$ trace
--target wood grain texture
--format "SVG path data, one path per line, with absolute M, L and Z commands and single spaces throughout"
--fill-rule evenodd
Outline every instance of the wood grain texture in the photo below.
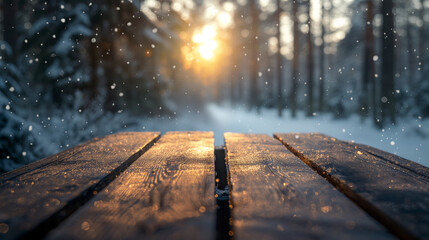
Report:
M 394 238 L 386 230 L 352 202 L 290 152 L 279 142 L 273 138 L 266 135 L 225 133 L 225 140 L 229 170 L 229 177 L 233 207 L 232 211 L 234 234 L 235 239 L 373 239 L 387 239 Z
M 114 179 L 122 171 L 118 171 L 139 157 L 155 139 L 159 137 L 159 133 L 150 132 L 134 133 L 122 133 L 108 136 L 70 149 L 41 161 L 43 164 L 23 170 L 17 170 L 15 174 L 9 174 L 0 184 L 0 224 L 7 229 L 6 233 L 0 233 L 0 239 L 13 239 L 28 236 L 30 231 L 32 238 L 42 237 L 44 232 L 49 230 L 51 224 L 56 224 L 77 208 L 82 201 L 95 194 L 99 187 Z
M 397 165 L 408 170 L 413 172 L 421 176 L 429 179 L 429 168 L 415 162 L 411 161 L 390 153 L 377 149 L 367 145 L 361 144 L 352 144 L 353 146 L 359 148 L 362 152 L 362 150 L 375 157 L 382 159 L 387 162 L 389 162 L 392 164 Z M 426 157 L 429 158 L 429 156 Z
M 310 166 L 324 176 L 339 189 L 384 225 L 397 236 L 404 239 L 416 238 L 429 239 L 429 179 L 426 175 L 427 169 L 420 165 L 392 155 L 388 155 L 379 150 L 338 140 L 321 134 L 274 134 L 278 139 Z
M 84 146 L 90 143 L 98 141 L 104 138 L 96 137 L 86 142 L 70 148 L 57 154 L 56 154 L 28 164 L 21 167 L 8 172 L 4 173 L 0 175 L 0 184 L 4 182 L 5 181 L 10 180 L 24 174 L 32 171 L 38 168 L 44 167 L 48 165 L 56 162 L 66 158 L 70 156 L 70 152 L 77 154 L 84 149 Z
M 215 237 L 215 208 L 214 143 L 213 132 L 169 132 L 160 139 L 153 147 L 134 163 L 119 177 L 94 198 L 50 234 L 47 239 L 188 239 L 209 239 Z

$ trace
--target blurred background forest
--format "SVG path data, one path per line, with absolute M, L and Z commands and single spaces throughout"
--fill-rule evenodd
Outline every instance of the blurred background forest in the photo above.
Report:
M 305 124 L 305 119 L 317 119 L 321 116 L 326 116 L 323 121 L 347 121 L 352 115 L 356 120 L 351 124 L 362 125 L 382 134 L 392 127 L 397 141 L 399 132 L 410 131 L 417 141 L 426 142 L 429 134 L 425 120 L 429 115 L 429 45 L 426 41 L 429 33 L 429 15 L 425 12 L 429 5 L 427 0 L 211 0 L 95 0 L 91 1 L 39 0 L 0 0 L 0 173 L 10 170 L 95 137 L 119 131 L 177 129 L 217 128 L 206 107 L 217 104 L 215 116 L 240 122 L 255 116 L 258 120 L 272 118 L 281 121 L 297 119 Z M 412 122 L 413 129 L 395 128 L 402 122 Z M 248 126 L 227 128 L 232 131 L 251 131 Z M 270 132 L 286 130 L 271 125 Z M 238 110 L 241 114 L 239 118 L 233 116 Z M 389 139 L 386 144 L 395 145 L 394 141 Z M 181 127 L 182 121 L 190 124 Z

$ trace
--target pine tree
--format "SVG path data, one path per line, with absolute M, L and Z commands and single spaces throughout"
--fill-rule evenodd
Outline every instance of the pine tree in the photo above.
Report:
M 83 3 L 76 3 L 76 5 L 68 5 L 61 1 L 53 1 L 37 7 L 34 16 L 34 23 L 26 35 L 23 47 L 23 51 L 29 53 L 35 57 L 29 60 L 28 71 L 32 73 L 31 77 L 33 82 L 49 90 L 51 99 L 58 107 L 65 103 L 70 104 L 64 94 L 73 95 L 75 89 L 79 87 L 83 82 L 87 81 L 84 76 L 85 62 L 81 60 L 80 49 L 82 38 L 91 36 L 92 32 L 90 29 L 90 19 L 88 13 L 88 5 Z
M 38 159 L 45 154 L 44 149 L 37 143 L 37 139 L 33 131 L 33 124 L 26 120 L 26 115 L 18 115 L 25 111 L 25 108 L 28 103 L 21 99 L 25 99 L 27 86 L 22 84 L 24 79 L 18 67 L 12 62 L 7 61 L 13 53 L 13 48 L 6 42 L 0 41 L 0 127 L 0 173 L 6 172 Z

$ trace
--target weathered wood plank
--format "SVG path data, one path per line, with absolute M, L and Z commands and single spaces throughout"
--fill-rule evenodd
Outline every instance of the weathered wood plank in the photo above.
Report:
M 347 198 L 290 152 L 279 142 L 273 138 L 266 135 L 254 135 L 226 133 L 225 140 L 229 170 L 229 178 L 232 189 L 231 194 L 233 206 L 232 210 L 234 235 L 238 239 L 282 239 L 286 238 L 297 239 L 385 239 L 394 238 L 385 229 Z
M 123 133 L 107 136 L 101 139 L 73 148 L 41 161 L 43 163 L 36 167 L 16 171 L 17 174 L 9 174 L 0 184 L 0 223 L 7 231 L 0 232 L 0 239 L 10 239 L 30 237 L 35 238 L 41 237 L 49 230 L 70 214 L 110 182 L 130 164 L 148 149 L 159 136 L 159 133 L 150 132 L 134 133 Z
M 170 132 L 163 136 L 153 147 L 134 163 L 119 177 L 94 198 L 50 234 L 47 239 L 172 239 L 209 239 L 215 237 L 215 200 L 214 195 L 215 187 L 214 164 L 214 143 L 213 132 Z
M 380 158 L 386 161 L 399 166 L 429 179 L 429 168 L 415 162 L 411 161 L 390 153 L 371 147 L 367 145 L 361 144 L 353 144 L 353 146 L 355 146 L 361 150 L 365 151 L 370 154 L 378 158 Z
M 426 169 L 420 165 L 409 161 L 383 154 L 378 150 L 342 141 L 320 134 L 274 134 L 278 139 L 310 166 L 317 171 L 384 225 L 397 236 L 404 239 L 416 238 L 429 239 L 429 178 L 425 175 Z M 378 155 L 386 156 L 380 158 Z
M 50 164 L 55 162 L 60 161 L 68 156 L 70 156 L 70 153 L 77 154 L 79 154 L 84 148 L 85 150 L 84 145 L 86 145 L 90 143 L 95 142 L 104 138 L 96 137 L 86 142 L 73 147 L 59 153 L 28 164 L 21 167 L 13 170 L 9 172 L 4 173 L 0 175 L 0 184 L 4 182 L 5 181 L 10 180 L 24 174 L 32 171 L 38 168 L 44 167 Z

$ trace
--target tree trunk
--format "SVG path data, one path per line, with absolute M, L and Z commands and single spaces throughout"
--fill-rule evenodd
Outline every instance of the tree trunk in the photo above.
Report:
M 241 30 L 243 29 L 242 24 L 242 19 L 240 16 L 239 12 L 234 12 L 234 18 L 235 28 L 231 31 L 234 49 L 232 52 L 233 66 L 233 73 L 231 81 L 231 103 L 236 104 L 237 102 L 242 100 L 240 92 L 241 90 L 241 83 L 240 85 L 241 79 L 241 58 L 243 55 L 243 43 L 241 35 Z
M 273 69 L 276 65 L 278 61 L 277 59 L 267 56 L 268 68 L 270 68 L 270 71 L 267 72 L 267 78 L 266 76 L 267 82 L 266 80 L 267 97 L 269 100 L 273 100 L 276 99 L 277 95 L 275 87 L 276 87 L 275 80 L 275 75 L 274 77 L 275 71 L 271 70 L 272 67 Z M 276 102 L 272 102 L 273 105 L 271 106 L 275 107 Z
M 311 0 L 308 0 L 307 4 L 308 30 L 307 44 L 308 48 L 307 65 L 308 77 L 307 84 L 308 88 L 307 105 L 307 116 L 313 116 L 314 109 L 313 102 L 313 82 L 314 72 L 313 51 L 313 45 L 311 27 Z
M 391 123 L 395 123 L 395 107 L 394 84 L 394 79 L 395 53 L 394 55 L 395 50 L 394 46 L 395 42 L 394 26 L 393 5 L 393 0 L 384 0 L 382 3 L 382 14 L 383 18 L 382 31 L 382 92 L 381 100 L 382 102 L 381 117 L 381 123 L 384 124 L 387 118 L 390 118 Z
M 420 0 L 421 5 L 420 14 L 420 19 L 421 17 L 422 24 L 419 30 L 420 30 L 420 36 L 419 41 L 420 39 L 419 46 L 419 61 L 421 81 L 424 81 L 425 75 L 425 53 L 426 55 L 425 46 L 425 39 L 426 41 L 425 34 L 425 22 L 424 17 L 425 19 L 425 13 L 424 0 Z
M 103 44 L 108 47 L 104 52 L 104 56 L 103 63 L 105 72 L 106 84 L 106 96 L 104 109 L 115 113 L 118 109 L 117 95 L 118 89 L 120 87 L 119 82 L 117 83 L 115 64 L 116 56 L 116 52 L 114 47 L 113 40 L 110 39 Z M 108 52 L 108 55 L 105 54 Z
M 292 117 L 296 117 L 297 103 L 297 98 L 298 82 L 298 78 L 299 50 L 299 21 L 297 16 L 298 6 L 297 0 L 293 1 L 292 2 L 292 14 L 291 14 L 293 22 L 293 50 L 292 71 L 292 87 L 290 96 L 291 100 L 290 101 Z
M 243 81 L 243 72 L 246 67 L 243 67 L 243 61 L 244 51 L 246 44 L 246 42 L 241 35 L 241 31 L 243 30 L 245 26 L 244 19 L 239 15 L 243 15 L 241 11 L 239 11 L 234 14 L 234 19 L 235 27 L 234 36 L 235 48 L 233 51 L 236 61 L 235 61 L 237 65 L 236 69 L 236 76 L 234 76 L 234 90 L 235 88 L 234 97 L 234 102 L 239 103 L 245 102 Z
M 409 83 L 408 87 L 409 89 L 413 89 L 414 83 L 416 82 L 415 75 L 414 51 L 413 48 L 413 33 L 412 26 L 410 20 L 410 14 L 408 11 L 407 20 L 407 42 L 408 62 L 408 75 Z
M 283 104 L 283 86 L 282 79 L 283 67 L 281 49 L 281 11 L 282 13 L 281 5 L 281 1 L 277 0 L 277 14 L 276 12 L 277 18 L 277 69 L 277 98 L 278 112 L 278 116 L 281 117 L 282 116 Z
M 408 61 L 408 77 L 409 79 L 408 83 L 408 88 L 409 90 L 413 89 L 416 85 L 415 70 L 415 56 L 413 46 L 413 36 L 412 25 L 409 18 L 411 14 L 408 10 L 407 16 L 406 33 L 407 37 L 407 41 Z
M 371 56 L 369 59 L 371 62 L 369 75 L 370 74 L 369 82 L 371 85 L 371 100 L 372 110 L 373 122 L 375 126 L 381 127 L 380 123 L 379 108 L 380 110 L 379 99 L 379 92 L 380 92 L 377 79 L 375 78 L 376 68 L 375 64 L 373 60 Z M 375 55 L 375 44 L 373 30 L 374 9 L 374 5 L 372 1 L 373 0 L 369 0 L 372 7 L 369 21 L 370 19 L 370 25 L 371 29 L 368 33 L 370 37 L 369 40 L 370 45 L 369 54 L 373 56 Z
M 15 62 L 16 58 L 15 59 L 16 54 L 17 42 L 18 38 L 17 29 L 17 9 L 18 1 L 12 0 L 3 0 L 3 29 L 4 41 L 8 43 L 10 46 L 12 50 L 12 54 L 7 58 L 8 61 Z
M 257 6 L 257 0 L 252 0 L 250 3 L 251 12 L 252 20 L 252 27 L 250 37 L 250 58 L 251 58 L 250 62 L 251 66 L 250 73 L 251 74 L 250 78 L 250 98 L 249 100 L 251 108 L 256 107 L 257 111 L 259 111 L 260 107 L 259 91 L 258 86 L 258 69 L 259 45 L 258 47 L 259 41 L 258 42 L 259 35 L 259 31 L 258 27 L 259 23 L 259 16 Z
M 97 47 L 96 43 L 91 43 L 90 41 L 89 46 L 90 68 L 90 98 L 91 100 L 95 99 L 98 95 L 99 91 L 98 88 L 99 88 L 97 72 L 97 62 L 98 60 Z
M 325 55 L 324 54 L 325 42 L 324 38 L 325 34 L 325 24 L 324 26 L 325 10 L 324 5 L 322 0 L 321 5 L 321 17 L 320 21 L 321 33 L 320 39 L 321 38 L 320 52 L 319 57 L 319 69 L 320 73 L 319 82 L 319 92 L 318 107 L 318 111 L 323 113 L 324 109 L 324 96 L 325 92 L 324 79 L 324 66 L 325 64 L 324 59 Z
M 372 94 L 371 99 L 375 98 L 375 90 L 376 88 L 374 83 L 375 81 L 375 67 L 373 58 L 374 54 L 374 39 L 373 30 L 374 6 L 372 0 L 367 0 L 367 12 L 365 22 L 365 27 L 364 51 L 363 64 L 363 71 L 361 85 L 360 103 L 360 107 L 359 111 L 364 119 L 368 116 L 370 95 Z M 375 120 L 377 118 L 376 111 L 373 111 Z M 373 102 L 372 109 L 377 109 Z M 371 94 L 369 92 L 369 87 L 373 90 Z

